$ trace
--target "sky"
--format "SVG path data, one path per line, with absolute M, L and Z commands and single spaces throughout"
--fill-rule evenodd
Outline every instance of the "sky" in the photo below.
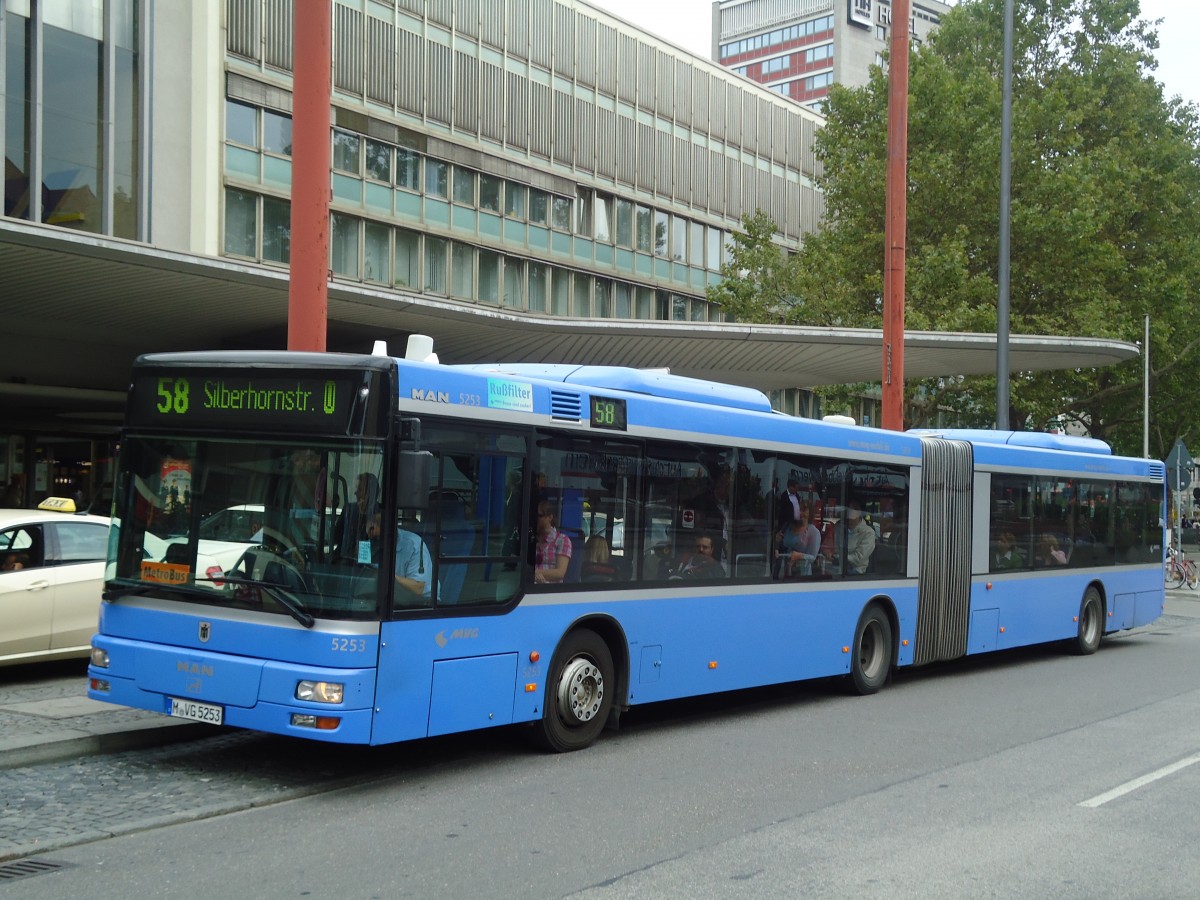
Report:
M 1160 45 L 1157 55 L 1159 66 L 1155 73 L 1156 79 L 1165 84 L 1165 96 L 1181 95 L 1184 99 L 1200 105 L 1200 78 L 1196 78 L 1195 45 L 1194 35 L 1200 34 L 1200 3 L 1195 0 L 1141 0 L 1142 18 L 1164 20 L 1158 28 Z M 712 0 L 587 0 L 592 4 L 697 54 L 711 57 Z

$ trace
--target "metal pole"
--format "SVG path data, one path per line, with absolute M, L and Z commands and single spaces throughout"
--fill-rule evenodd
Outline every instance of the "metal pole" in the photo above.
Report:
M 1010 234 L 1011 168 L 1013 16 L 1013 0 L 1005 0 L 1001 142 L 999 240 L 998 281 L 999 285 L 997 331 L 997 396 L 996 429 L 1007 431 L 1010 427 L 1009 394 L 1009 350 Z
M 1149 405 L 1150 383 L 1150 316 L 1145 315 L 1143 351 L 1144 363 L 1143 421 L 1143 457 L 1149 460 Z
M 294 6 L 293 146 L 291 212 L 290 274 L 287 346 L 289 350 L 325 351 L 326 347 L 328 306 L 330 171 L 331 50 L 332 0 L 307 0 Z
M 905 281 L 908 82 L 910 31 L 910 0 L 893 0 L 889 71 L 885 239 L 882 404 L 881 424 L 884 429 L 903 431 Z

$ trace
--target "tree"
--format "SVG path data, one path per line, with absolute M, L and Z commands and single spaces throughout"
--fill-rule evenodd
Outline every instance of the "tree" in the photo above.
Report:
M 1012 333 L 1091 336 L 1141 341 L 1145 314 L 1152 315 L 1154 449 L 1161 455 L 1199 419 L 1200 399 L 1187 385 L 1200 361 L 1200 319 L 1194 313 L 1200 282 L 1200 131 L 1195 108 L 1164 97 L 1152 74 L 1157 38 L 1152 24 L 1141 20 L 1138 0 L 1022 0 L 1014 30 L 1010 308 Z M 996 327 L 1003 0 L 966 0 L 946 15 L 928 42 L 912 54 L 910 75 L 906 316 L 908 329 L 993 332 Z M 816 140 L 827 213 L 824 227 L 776 275 L 776 294 L 787 297 L 786 322 L 878 326 L 881 320 L 887 105 L 887 77 L 877 68 L 866 87 L 830 89 L 827 124 Z M 1023 374 L 1011 380 L 1011 426 L 1042 428 L 1053 419 L 1076 419 L 1123 452 L 1141 454 L 1142 365 L 1139 361 L 1098 369 Z M 994 417 L 994 378 L 938 379 L 908 385 L 908 424 L 919 424 L 922 409 L 949 405 L 980 425 Z

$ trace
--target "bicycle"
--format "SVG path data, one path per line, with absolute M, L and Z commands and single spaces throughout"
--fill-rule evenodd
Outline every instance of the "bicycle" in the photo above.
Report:
M 1183 551 L 1168 547 L 1167 552 L 1167 558 L 1164 563 L 1164 584 L 1167 589 L 1177 589 L 1186 583 L 1189 588 L 1195 590 L 1200 584 L 1200 570 L 1195 561 L 1187 559 Z

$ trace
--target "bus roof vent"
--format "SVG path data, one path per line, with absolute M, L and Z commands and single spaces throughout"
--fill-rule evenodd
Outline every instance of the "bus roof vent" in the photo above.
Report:
M 1149 468 L 1149 474 L 1154 477 L 1157 478 L 1165 479 L 1166 473 L 1166 468 L 1165 464 L 1159 461 L 1150 461 Z
M 433 339 L 429 335 L 415 334 L 410 335 L 407 342 L 405 356 L 406 360 L 437 364 L 439 360 L 437 355 L 433 350 Z
M 856 425 L 857 423 L 853 417 L 839 414 L 830 414 L 822 417 L 823 422 L 846 425 Z
M 582 418 L 582 400 L 581 395 L 557 390 L 551 390 L 551 416 L 555 419 L 579 422 Z

